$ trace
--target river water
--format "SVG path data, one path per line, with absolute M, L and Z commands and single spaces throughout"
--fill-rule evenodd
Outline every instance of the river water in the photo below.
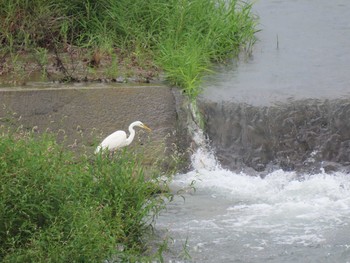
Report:
M 350 163 L 349 147 L 350 93 L 349 63 L 350 59 L 350 2 L 346 0 L 295 0 L 291 1 L 261 0 L 254 5 L 254 11 L 259 15 L 262 31 L 258 34 L 259 40 L 254 48 L 252 57 L 237 60 L 207 78 L 203 96 L 198 101 L 207 123 L 210 146 L 201 133 L 197 131 L 194 139 L 200 147 L 192 157 L 193 168 L 189 173 L 176 175 L 171 184 L 174 193 L 182 189 L 158 219 L 155 225 L 157 231 L 163 237 L 170 236 L 169 251 L 164 254 L 165 262 L 230 262 L 259 263 L 264 262 L 285 263 L 294 262 L 343 263 L 350 262 L 350 178 L 346 169 L 341 169 Z
M 290 1 L 278 0 L 259 0 L 254 2 L 254 12 L 259 18 L 259 27 L 262 31 L 257 34 L 258 40 L 250 58 L 233 61 L 231 65 L 219 69 L 220 73 L 210 75 L 204 89 L 204 97 L 213 100 L 238 101 L 256 105 L 265 105 L 280 101 L 284 102 L 290 99 L 319 98 L 338 98 L 350 94 L 350 83 L 349 72 L 350 50 L 349 40 L 350 36 L 350 2 L 346 0 L 294 0 Z
M 167 262 L 304 262 L 350 262 L 350 181 L 348 175 L 343 173 L 325 174 L 322 170 L 317 174 L 300 176 L 294 173 L 277 170 L 269 174 L 263 179 L 259 177 L 253 177 L 243 173 L 236 173 L 219 168 L 211 169 L 202 168 L 176 177 L 172 185 L 173 189 L 185 188 L 194 182 L 195 191 L 189 191 L 178 197 L 168 205 L 167 211 L 161 215 L 156 224 L 157 228 L 162 234 L 171 236 L 174 240 L 170 245 L 170 251 L 166 256 Z M 191 257 L 185 257 L 184 246 Z

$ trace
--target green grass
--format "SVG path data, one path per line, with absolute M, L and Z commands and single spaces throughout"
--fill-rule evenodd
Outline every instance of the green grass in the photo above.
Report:
M 213 62 L 221 62 L 228 58 L 238 54 L 242 47 L 248 47 L 255 41 L 254 37 L 256 21 L 251 14 L 251 5 L 243 4 L 239 1 L 234 0 L 202 1 L 191 1 L 183 0 L 179 6 L 174 4 L 166 23 L 166 34 L 160 42 L 158 58 L 169 80 L 176 85 L 184 88 L 184 90 L 190 98 L 195 98 L 200 92 L 200 87 L 202 76 L 210 72 L 210 69 Z
M 160 194 L 160 184 L 154 176 L 145 177 L 140 158 L 126 151 L 116 155 L 111 159 L 101 156 L 92 156 L 82 155 L 78 157 L 55 142 L 55 138 L 51 135 L 35 136 L 31 133 L 19 135 L 11 133 L 3 133 L 0 138 L 0 262 L 101 262 L 112 258 L 123 262 L 150 261 L 152 257 L 147 257 L 145 238 L 150 234 L 151 224 L 154 218 L 164 206 L 167 193 Z
M 65 49 L 69 46 L 83 47 L 113 55 L 116 48 L 136 57 L 137 64 L 142 66 L 145 60 L 155 61 L 158 66 L 163 69 L 169 82 L 182 88 L 190 98 L 195 98 L 200 92 L 200 85 L 203 75 L 208 73 L 213 63 L 221 62 L 253 44 L 255 40 L 254 35 L 257 21 L 251 12 L 251 5 L 238 0 L 127 0 L 92 0 L 78 1 L 56 0 L 34 0 L 30 1 L 16 0 L 1 0 L 0 5 L 0 24 L 4 26 L 0 27 L 0 44 L 11 52 L 15 52 L 20 49 L 25 50 L 38 50 L 38 47 L 48 49 Z

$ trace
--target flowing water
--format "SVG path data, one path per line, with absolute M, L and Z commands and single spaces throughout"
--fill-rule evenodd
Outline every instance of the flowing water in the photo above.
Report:
M 203 168 L 183 175 L 178 175 L 172 186 L 174 189 L 186 187 L 195 181 L 196 191 L 184 194 L 184 200 L 181 196 L 168 205 L 168 210 L 159 219 L 157 223 L 157 229 L 168 229 L 169 233 L 164 233 L 174 238 L 174 243 L 170 245 L 170 252 L 165 256 L 171 262 L 331 262 L 350 262 L 350 181 L 348 175 L 342 173 L 326 174 L 322 171 L 317 174 L 300 176 L 292 172 L 285 172 L 279 169 L 267 175 L 264 179 L 217 168 L 213 170 Z M 184 246 L 192 258 L 184 257 Z
M 202 132 L 194 129 L 194 140 L 199 147 L 192 157 L 193 170 L 187 173 L 176 175 L 171 185 L 174 192 L 183 189 L 156 222 L 156 228 L 160 235 L 172 237 L 164 262 L 282 262 L 287 263 L 292 262 L 343 263 L 350 262 L 350 178 L 348 173 L 350 161 L 350 85 L 349 71 L 350 51 L 350 2 L 346 0 L 295 0 L 291 1 L 261 0 L 254 5 L 255 11 L 259 16 L 262 30 L 258 35 L 259 41 L 254 48 L 252 57 L 234 61 L 231 66 L 219 69 L 219 73 L 212 75 L 206 80 L 204 93 L 197 104 L 206 121 L 206 133 L 209 137 L 210 147 Z

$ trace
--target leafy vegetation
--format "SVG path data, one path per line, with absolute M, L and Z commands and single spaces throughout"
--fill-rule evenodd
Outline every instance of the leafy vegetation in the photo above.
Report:
M 117 56 L 120 63 L 125 62 L 125 54 L 129 54 L 126 64 L 136 67 L 153 69 L 157 66 L 164 70 L 166 78 L 173 84 L 181 87 L 192 99 L 200 92 L 199 85 L 203 74 L 208 72 L 213 62 L 222 61 L 228 57 L 238 53 L 242 47 L 249 47 L 254 41 L 254 37 L 256 20 L 251 12 L 251 5 L 237 0 L 133 0 L 90 0 L 78 1 L 56 0 L 34 0 L 30 1 L 14 0 L 1 0 L 0 5 L 0 42 L 6 51 L 2 50 L 2 54 L 13 54 L 20 50 L 37 50 L 41 55 L 40 64 L 46 75 L 48 70 L 43 65 L 43 61 L 48 61 L 43 49 L 54 50 L 56 55 L 56 64 L 62 71 L 63 59 L 58 56 L 59 51 L 70 51 L 72 47 L 87 48 L 89 52 L 82 52 L 91 55 L 86 64 L 97 67 L 101 62 L 101 57 L 109 56 L 109 63 L 107 67 L 115 67 L 112 63 Z M 69 75 L 69 80 L 77 79 L 66 68 L 65 73 Z
M 89 157 L 84 155 L 78 157 L 57 143 L 52 135 L 45 134 L 41 137 L 35 136 L 31 133 L 17 134 L 5 132 L 0 136 L 0 262 L 101 262 L 112 259 L 123 262 L 152 261 L 145 257 L 145 238 L 149 234 L 153 219 L 164 206 L 167 194 L 160 189 L 161 183 L 150 175 L 146 178 L 138 157 L 127 151 L 109 158 L 102 156 Z

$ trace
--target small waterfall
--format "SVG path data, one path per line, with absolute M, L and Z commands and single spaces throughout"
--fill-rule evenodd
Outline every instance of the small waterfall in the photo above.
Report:
M 282 169 L 286 171 L 296 171 L 312 173 L 317 173 L 323 168 L 326 172 L 339 171 L 348 171 L 350 163 L 350 99 L 321 100 L 317 99 L 304 99 L 306 100 L 295 101 L 267 106 L 255 106 L 233 101 L 229 102 L 214 102 L 201 100 L 198 107 L 203 114 L 206 124 L 205 128 L 217 157 L 223 167 L 236 171 L 240 171 L 252 168 L 258 172 L 271 172 L 277 169 Z
M 245 171 L 235 172 L 221 167 L 215 153 L 210 147 L 208 138 L 199 127 L 198 122 L 192 121 L 189 126 L 196 148 L 192 156 L 192 170 L 184 174 L 177 174 L 171 184 L 171 188 L 176 192 L 180 189 L 181 196 L 175 196 L 173 201 L 167 205 L 167 211 L 158 218 L 156 227 L 159 232 L 171 237 L 172 242 L 168 244 L 170 249 L 164 256 L 165 262 L 201 262 L 205 263 L 246 262 L 258 263 L 263 262 L 285 263 L 300 262 L 347 262 L 350 258 L 350 244 L 349 237 L 350 227 L 350 183 L 348 174 L 340 172 L 325 173 L 324 167 L 312 174 L 276 169 L 261 176 L 251 176 L 257 174 Z M 196 108 L 191 108 L 193 117 L 198 112 Z M 182 257 L 190 254 L 190 258 Z
M 322 154 L 322 147 L 304 148 L 306 155 L 291 160 L 297 160 L 295 167 L 304 165 L 314 167 L 311 174 L 308 169 L 287 171 L 276 165 L 269 171 L 261 172 L 251 169 L 230 170 L 221 165 L 222 153 L 218 143 L 232 138 L 232 126 L 236 127 L 235 118 L 241 118 L 238 135 L 239 139 L 231 141 L 232 145 L 245 143 L 253 145 L 257 142 L 263 143 L 262 138 L 254 140 L 255 132 L 271 135 L 265 140 L 272 140 L 264 146 L 280 150 L 274 143 L 274 135 L 284 141 L 297 132 L 302 135 L 303 129 L 310 132 L 316 125 L 327 120 L 327 124 L 322 127 L 320 138 L 316 138 L 312 143 L 322 142 L 327 144 L 326 135 L 334 133 L 343 138 L 337 145 L 345 147 L 342 151 L 346 151 L 346 132 L 338 129 L 349 124 L 339 121 L 347 116 L 348 102 L 341 103 L 330 102 L 326 108 L 323 101 L 315 111 L 299 106 L 279 106 L 273 109 L 232 104 L 235 114 L 231 114 L 227 105 L 211 104 L 189 105 L 190 119 L 188 126 L 195 148 L 192 155 L 192 170 L 184 174 L 176 175 L 171 185 L 175 192 L 182 188 L 181 196 L 175 196 L 174 201 L 168 204 L 167 211 L 158 218 L 156 228 L 172 238 L 169 251 L 164 256 L 166 262 L 249 262 L 256 263 L 269 261 L 274 263 L 285 262 L 346 262 L 350 260 L 349 240 L 350 224 L 350 183 L 348 174 L 340 171 L 326 171 L 322 158 L 331 155 Z M 201 128 L 200 111 L 206 122 L 208 134 L 215 137 L 209 138 Z M 234 157 L 234 147 L 227 152 L 227 160 Z M 289 128 L 279 125 L 278 119 L 284 119 Z M 281 128 L 287 132 L 279 137 L 277 135 Z M 182 254 L 189 254 L 191 258 L 182 258 Z M 243 166 L 248 164 L 240 161 L 235 163 Z M 332 148 L 324 151 L 337 151 L 339 148 Z M 292 150 L 299 149 L 297 144 L 293 145 Z M 334 143 L 331 136 L 327 143 Z M 302 128 L 291 129 L 299 124 Z M 256 154 L 265 152 L 260 148 Z M 211 147 L 212 143 L 216 147 L 214 152 Z M 212 119 L 207 119 L 209 112 Z M 297 151 L 296 157 L 302 151 Z
M 189 112 L 191 116 L 188 122 L 188 129 L 193 141 L 195 150 L 191 156 L 191 160 L 192 168 L 196 170 L 206 169 L 210 171 L 222 168 L 216 157 L 215 153 L 210 146 L 209 140 L 207 136 L 201 127 L 202 118 L 198 110 L 197 105 L 195 101 L 191 102 L 193 103 L 188 104 Z

